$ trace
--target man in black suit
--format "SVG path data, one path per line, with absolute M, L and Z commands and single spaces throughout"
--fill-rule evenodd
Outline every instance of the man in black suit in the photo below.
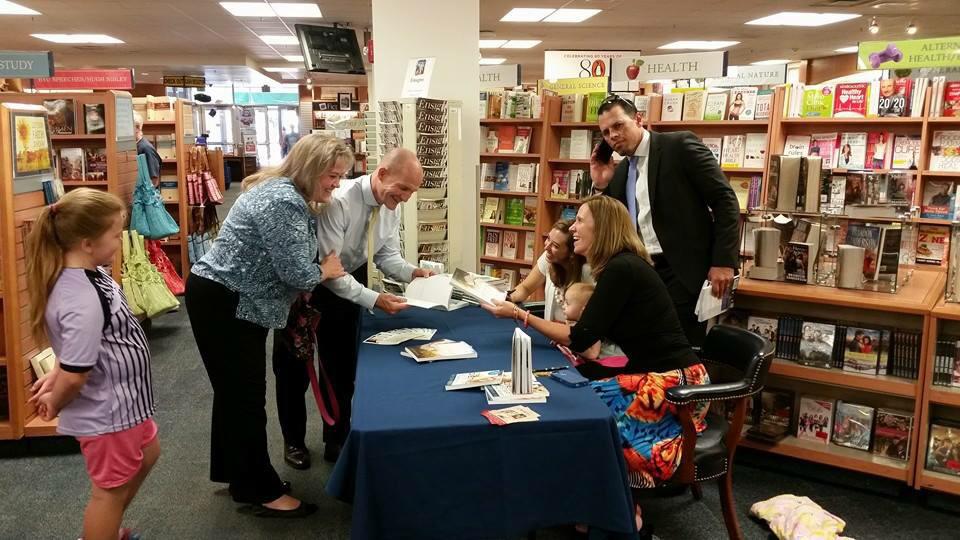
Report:
M 736 195 L 711 151 L 692 132 L 653 133 L 642 128 L 642 118 L 632 103 L 614 94 L 608 97 L 599 108 L 599 126 L 605 141 L 624 158 L 616 168 L 613 161 L 602 162 L 594 149 L 590 167 L 594 187 L 626 205 L 653 260 L 658 273 L 670 292 L 685 332 L 692 345 L 701 345 L 705 332 L 705 324 L 698 322 L 694 311 L 704 279 L 711 282 L 713 295 L 720 297 L 732 284 L 738 261 L 739 229 L 739 205 Z

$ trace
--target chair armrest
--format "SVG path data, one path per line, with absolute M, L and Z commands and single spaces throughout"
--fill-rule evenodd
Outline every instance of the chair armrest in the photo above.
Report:
M 693 402 L 702 402 L 723 401 L 745 397 L 751 395 L 749 383 L 745 381 L 738 381 L 734 382 L 702 385 L 684 385 L 672 387 L 666 390 L 666 398 L 669 403 L 676 405 L 682 405 Z

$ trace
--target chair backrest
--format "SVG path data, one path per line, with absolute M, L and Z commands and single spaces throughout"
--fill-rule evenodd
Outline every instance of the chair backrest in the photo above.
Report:
M 704 361 L 715 364 L 736 372 L 736 376 L 748 384 L 750 393 L 756 393 L 762 389 L 772 362 L 774 345 L 765 338 L 741 328 L 725 325 L 715 325 L 705 338 L 701 353 L 701 357 Z

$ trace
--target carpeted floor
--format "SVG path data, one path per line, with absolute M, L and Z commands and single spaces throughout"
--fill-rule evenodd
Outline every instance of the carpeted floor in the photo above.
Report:
M 282 464 L 282 442 L 276 419 L 272 374 L 268 366 L 268 412 L 271 455 L 282 477 L 293 482 L 294 494 L 318 503 L 321 510 L 313 517 L 299 521 L 263 520 L 238 514 L 230 498 L 207 480 L 207 461 L 211 391 L 192 337 L 185 310 L 156 319 L 149 333 L 153 355 L 153 367 L 162 453 L 161 459 L 128 512 L 126 524 L 138 528 L 147 539 L 221 539 L 298 538 L 349 539 L 351 507 L 325 495 L 323 488 L 332 466 L 320 462 L 308 471 L 296 471 Z M 919 498 L 910 490 L 899 490 L 896 483 L 746 450 L 738 455 L 735 477 L 736 500 L 745 538 L 768 539 L 769 531 L 746 516 L 752 503 L 784 492 L 808 496 L 848 522 L 847 535 L 859 539 L 960 539 L 960 500 L 932 495 L 929 500 Z M 0 494 L 0 539 L 77 539 L 89 490 L 82 460 L 72 439 L 54 438 L 0 443 Z M 645 513 L 656 525 L 657 536 L 665 540 L 712 540 L 726 537 L 715 486 L 707 484 L 702 501 L 695 501 L 688 495 L 646 502 Z M 309 445 L 319 462 L 322 446 L 315 407 L 311 409 Z M 539 532 L 539 539 L 574 539 L 578 536 L 568 526 Z M 239 191 L 236 187 L 227 194 L 231 201 Z

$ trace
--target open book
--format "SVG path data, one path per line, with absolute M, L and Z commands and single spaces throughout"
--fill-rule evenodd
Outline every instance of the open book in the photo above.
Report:
M 403 295 L 408 305 L 425 309 L 436 309 L 450 311 L 467 306 L 467 302 L 460 300 L 452 299 L 453 289 L 450 275 L 439 274 L 425 278 L 416 278 L 407 285 Z
M 450 281 L 451 285 L 460 293 L 464 296 L 481 304 L 493 304 L 493 300 L 502 301 L 507 297 L 505 292 L 492 285 L 482 276 L 468 272 L 458 268 L 454 272 Z

